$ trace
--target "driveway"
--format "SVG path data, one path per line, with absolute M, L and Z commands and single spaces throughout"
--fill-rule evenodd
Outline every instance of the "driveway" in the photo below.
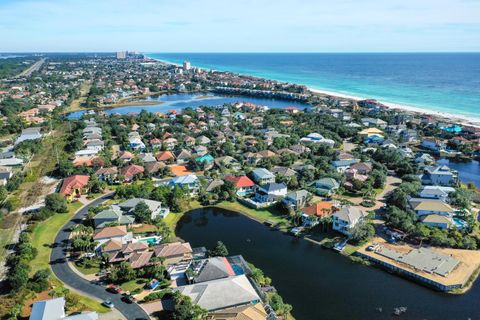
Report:
M 103 301 L 108 299 L 114 303 L 116 309 L 126 318 L 130 320 L 150 319 L 146 312 L 137 304 L 128 304 L 121 301 L 121 295 L 107 292 L 104 287 L 92 284 L 77 274 L 72 270 L 67 262 L 67 248 L 70 231 L 70 227 L 81 222 L 88 212 L 89 207 L 97 206 L 110 198 L 113 194 L 108 194 L 95 200 L 81 208 L 75 215 L 64 227 L 58 234 L 53 245 L 52 253 L 50 258 L 50 262 L 53 273 L 67 286 L 87 296 L 90 296 Z

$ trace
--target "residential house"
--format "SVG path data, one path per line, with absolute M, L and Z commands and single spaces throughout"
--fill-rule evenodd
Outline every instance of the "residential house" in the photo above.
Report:
M 182 294 L 191 298 L 194 303 L 211 312 L 228 308 L 243 306 L 247 306 L 258 303 L 261 299 L 245 275 L 239 275 L 206 282 L 192 284 L 192 285 L 181 286 L 176 289 Z
M 436 161 L 435 160 L 430 154 L 424 153 L 418 153 L 415 157 L 415 163 L 419 164 L 420 165 L 427 165 L 429 166 L 435 164 Z
M 432 227 L 436 227 L 442 229 L 448 229 L 455 225 L 455 224 L 451 217 L 438 214 L 432 214 L 424 216 L 421 220 L 422 223 Z
M 121 168 L 121 174 L 124 178 L 125 183 L 126 182 L 130 182 L 134 180 L 137 176 L 141 175 L 144 171 L 145 170 L 143 166 L 132 164 L 131 165 Z
M 251 179 L 246 176 L 237 176 L 239 177 L 229 175 L 224 177 L 225 180 L 232 181 L 237 191 L 236 194 L 240 196 L 245 196 L 254 193 L 256 185 L 255 184 Z
M 303 225 L 308 226 L 314 226 L 318 223 L 318 219 L 326 217 L 331 216 L 336 209 L 336 206 L 331 202 L 321 201 L 308 206 L 301 209 L 302 213 L 302 219 Z
M 449 205 L 441 200 L 435 199 L 411 198 L 408 201 L 410 206 L 416 213 L 417 217 L 419 217 L 432 214 L 436 214 L 446 216 L 451 216 L 454 212 L 456 210 Z
M 294 191 L 288 192 L 282 200 L 282 201 L 286 206 L 290 207 L 294 210 L 296 210 L 302 208 L 306 205 L 307 205 L 310 198 L 311 198 L 311 194 L 308 191 L 304 190 L 298 190 Z
M 377 128 L 366 128 L 359 132 L 358 135 L 365 138 L 368 138 L 376 136 L 377 137 L 384 138 L 384 132 L 381 130 Z
M 189 243 L 173 242 L 175 243 L 169 243 L 158 245 L 154 247 L 155 256 L 161 258 L 165 258 L 164 264 L 168 265 L 177 263 L 181 261 L 190 260 L 192 259 L 192 249 Z
M 134 157 L 134 156 L 131 152 L 127 151 L 123 151 L 119 153 L 118 158 L 120 160 L 123 162 L 130 162 Z
M 275 181 L 275 175 L 271 172 L 268 170 L 264 168 L 257 168 L 252 171 L 253 180 L 259 184 L 263 184 L 274 183 Z
M 166 164 L 162 162 L 158 162 L 157 161 L 153 162 L 149 162 L 145 164 L 145 171 L 149 174 L 153 176 L 158 176 L 160 170 L 166 167 Z
M 142 162 L 146 164 L 147 163 L 155 162 L 157 161 L 155 157 L 154 157 L 152 153 L 142 153 L 138 155 L 138 157 Z
M 338 160 L 332 161 L 332 165 L 335 170 L 340 173 L 342 173 L 346 171 L 350 166 L 359 162 L 357 159 L 351 159 L 349 160 Z
M 240 163 L 234 158 L 230 156 L 226 156 L 222 157 L 219 157 L 215 159 L 215 163 L 218 167 L 223 168 L 231 169 L 235 171 L 237 171 L 241 169 L 242 168 Z
M 23 129 L 20 136 L 16 139 L 15 144 L 16 145 L 24 141 L 31 140 L 35 140 L 40 139 L 42 138 L 41 129 L 40 127 L 31 127 L 29 128 Z
M 33 303 L 31 314 L 28 320 L 97 320 L 100 318 L 96 312 L 82 312 L 73 314 L 68 317 L 65 313 L 65 309 L 66 301 L 64 297 L 54 298 L 45 300 L 37 301 Z
M 350 236 L 351 229 L 355 227 L 359 223 L 364 220 L 367 215 L 367 213 L 357 207 L 349 206 L 345 206 L 340 209 L 333 214 L 333 230 L 337 231 L 347 236 Z
M 301 143 L 310 144 L 325 144 L 331 147 L 332 147 L 335 145 L 335 141 L 331 139 L 327 139 L 322 136 L 321 134 L 315 133 L 310 133 L 305 137 L 301 138 L 300 141 Z
M 313 182 L 312 185 L 315 189 L 317 195 L 329 197 L 330 196 L 340 187 L 339 183 L 333 178 L 322 178 Z
M 156 156 L 155 156 L 158 161 L 168 162 L 172 162 L 175 160 L 175 156 L 174 155 L 171 151 L 162 151 L 158 153 L 157 152 Z
M 162 202 L 147 199 L 139 198 L 133 198 L 119 204 L 117 205 L 124 211 L 129 212 L 133 212 L 138 204 L 142 202 L 146 204 L 151 212 L 151 219 L 154 220 L 158 218 L 164 219 L 169 213 L 169 208 L 162 206 Z
M 287 167 L 277 166 L 276 166 L 271 169 L 271 172 L 277 176 L 278 177 L 283 177 L 288 179 L 294 177 L 295 177 L 299 174 L 296 171 L 291 169 Z
M 443 150 L 445 147 L 443 143 L 440 140 L 432 138 L 426 138 L 422 140 L 421 147 L 435 152 L 439 152 Z
M 110 183 L 113 183 L 117 181 L 118 172 L 118 168 L 115 166 L 107 168 L 101 168 L 97 170 L 95 174 L 99 177 L 100 180 Z
M 264 307 L 261 303 L 256 303 L 256 304 L 240 306 L 239 307 L 229 308 L 214 312 L 209 313 L 207 319 L 210 320 L 236 320 L 240 319 L 251 320 L 267 320 L 265 319 L 273 320 L 277 318 L 273 314 L 269 317 Z
M 386 122 L 383 120 L 376 118 L 363 118 L 362 117 L 361 122 L 364 126 L 369 126 L 367 127 L 373 126 L 381 128 L 385 128 L 387 126 L 387 122 Z
M 191 280 L 195 283 L 200 283 L 235 276 L 236 274 L 232 266 L 226 257 L 211 257 L 209 258 L 195 261 L 193 267 L 194 270 L 198 270 L 194 275 Z
M 188 163 L 192 156 L 190 152 L 191 151 L 185 150 L 187 149 L 182 149 L 177 153 L 176 160 L 177 164 L 181 164 Z
M 419 197 L 421 198 L 428 199 L 437 199 L 446 202 L 449 200 L 449 195 L 454 192 L 456 191 L 455 188 L 450 187 L 436 186 L 423 186 L 419 193 Z
M 132 225 L 135 221 L 135 217 L 130 214 L 125 214 L 120 207 L 116 205 L 112 205 L 107 209 L 103 210 L 98 213 L 92 218 L 93 222 L 95 228 L 103 228 L 108 225 L 114 224 L 125 225 Z
M 96 229 L 94 233 L 93 238 L 98 244 L 97 248 L 101 246 L 105 243 L 110 240 L 115 240 L 123 244 L 126 244 L 131 241 L 133 236 L 131 232 L 127 232 L 127 228 L 124 224 L 120 226 L 107 227 Z
M 188 174 L 186 175 L 178 176 L 174 178 L 169 181 L 168 185 L 172 187 L 179 186 L 183 188 L 185 188 L 191 192 L 189 193 L 195 193 L 198 191 L 199 187 L 199 182 L 198 177 L 194 174 Z
M 8 181 L 13 175 L 12 169 L 9 167 L 0 167 L 0 186 L 4 186 L 6 185 Z
M 260 203 L 272 203 L 277 201 L 284 197 L 287 193 L 287 186 L 283 183 L 268 183 L 259 186 L 256 192 L 254 197 L 254 201 Z
M 66 197 L 68 201 L 71 201 L 78 197 L 87 192 L 87 187 L 90 180 L 90 176 L 84 175 L 74 175 L 69 177 L 68 177 L 63 180 L 62 185 L 59 191 L 60 194 Z
M 458 181 L 458 175 L 456 171 L 450 169 L 448 166 L 444 165 L 445 166 L 429 167 L 425 167 L 423 173 L 419 177 L 422 183 L 422 184 L 429 185 L 452 186 L 456 185 Z

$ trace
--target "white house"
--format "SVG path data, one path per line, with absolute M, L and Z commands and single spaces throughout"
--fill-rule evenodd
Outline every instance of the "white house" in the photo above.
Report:
M 455 192 L 455 189 L 451 187 L 437 186 L 424 186 L 419 193 L 419 197 L 421 198 L 428 199 L 437 199 L 441 200 L 445 202 L 449 200 L 449 194 Z
M 287 186 L 283 183 L 269 183 L 260 186 L 257 191 L 254 198 L 256 202 L 263 203 L 267 203 L 274 202 L 284 197 L 287 193 Z
M 311 133 L 308 135 L 300 139 L 300 142 L 308 144 L 313 144 L 317 143 L 324 144 L 328 145 L 332 147 L 335 145 L 335 141 L 331 139 L 327 139 L 322 136 L 321 134 L 315 133 Z
M 127 232 L 127 228 L 124 224 L 120 226 L 108 227 L 96 229 L 94 234 L 93 239 L 98 242 L 97 248 L 103 244 L 110 240 L 115 240 L 123 244 L 125 244 L 131 241 L 133 237 L 131 232 Z
M 443 166 L 431 167 L 425 167 L 424 173 L 419 176 L 420 179 L 423 185 L 428 185 L 453 186 L 457 183 L 458 179 L 458 175 L 456 171 L 452 170 L 447 166 Z
M 451 216 L 455 211 L 450 205 L 446 203 L 441 200 L 433 199 L 412 198 L 408 199 L 410 207 L 416 212 L 417 217 L 434 214 L 445 216 Z
M 345 235 L 350 236 L 350 230 L 354 227 L 360 222 L 364 220 L 367 215 L 367 213 L 360 209 L 356 207 L 346 206 L 337 211 L 332 215 L 333 219 L 333 229 Z
M 163 207 L 161 202 L 147 199 L 139 198 L 133 198 L 119 204 L 117 205 L 124 211 L 129 212 L 136 209 L 135 208 L 138 204 L 142 202 L 146 204 L 151 212 L 151 219 L 153 220 L 157 218 L 165 218 L 169 213 L 169 208 Z
M 264 168 L 258 168 L 252 171 L 253 180 L 259 184 L 265 184 L 274 183 L 275 181 L 275 175 L 271 172 L 268 170 Z

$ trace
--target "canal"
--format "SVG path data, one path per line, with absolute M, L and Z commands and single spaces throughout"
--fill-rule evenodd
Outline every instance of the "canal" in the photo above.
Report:
M 394 307 L 404 306 L 408 308 L 406 314 L 395 318 L 404 319 L 480 319 L 480 308 L 478 304 L 480 297 L 480 289 L 478 281 L 467 294 L 457 296 L 440 293 L 374 267 L 369 267 L 354 262 L 334 252 L 302 239 L 297 239 L 277 231 L 272 231 L 267 227 L 242 215 L 219 209 L 210 208 L 194 210 L 182 217 L 177 227 L 177 235 L 195 246 L 212 247 L 218 239 L 224 242 L 232 255 L 241 253 L 245 259 L 263 270 L 273 280 L 273 284 L 286 302 L 293 305 L 293 314 L 297 320 L 330 319 L 392 319 L 392 312 Z

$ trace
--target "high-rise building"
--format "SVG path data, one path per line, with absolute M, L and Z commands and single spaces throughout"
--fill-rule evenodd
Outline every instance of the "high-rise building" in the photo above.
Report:
M 127 55 L 127 52 L 125 51 L 118 51 L 116 54 L 116 58 L 119 59 L 126 59 Z
M 191 63 L 188 61 L 184 61 L 183 63 L 183 67 L 184 71 L 187 71 L 191 69 Z

